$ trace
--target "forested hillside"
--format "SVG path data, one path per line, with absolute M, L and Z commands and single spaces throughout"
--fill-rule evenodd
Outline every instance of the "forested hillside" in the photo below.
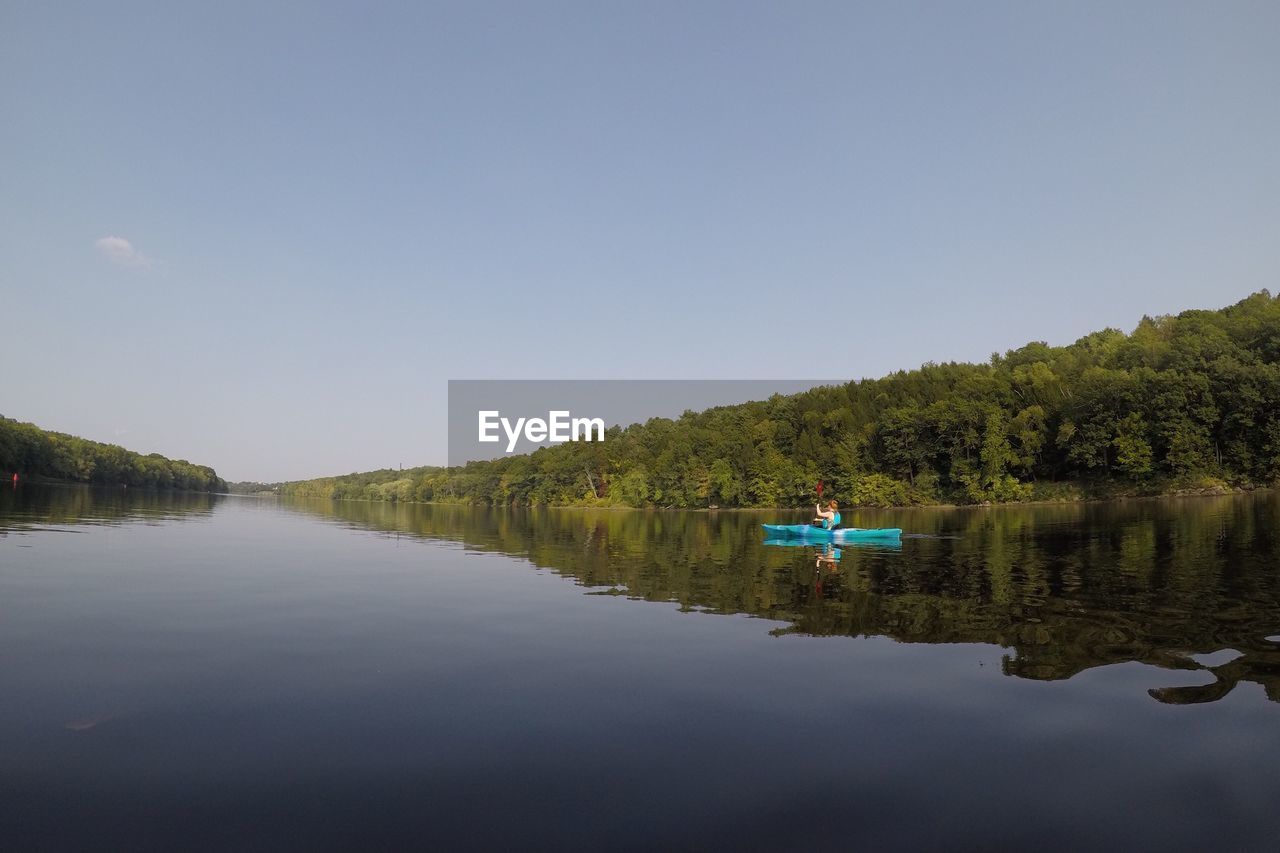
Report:
M 225 484 L 211 467 L 195 465 L 184 460 L 172 460 L 158 454 L 142 455 L 117 446 L 41 429 L 36 426 L 0 416 L 0 471 L 7 480 L 16 472 L 21 479 L 44 478 L 87 483 L 136 486 L 197 491 L 221 491 Z
M 1273 483 L 1280 475 L 1280 298 L 1263 291 L 1221 311 L 1187 311 L 1175 316 L 1145 317 L 1129 335 L 1109 328 L 1056 348 L 1037 341 L 979 364 L 945 363 L 842 385 L 612 429 L 603 443 L 564 444 L 521 456 L 447 469 L 388 470 L 284 485 L 281 493 L 341 498 L 515 504 L 590 504 L 681 507 L 798 505 L 812 500 L 820 479 L 827 495 L 851 504 L 883 505 L 937 502 L 996 502 L 1089 494 L 1154 493 L 1179 488 Z

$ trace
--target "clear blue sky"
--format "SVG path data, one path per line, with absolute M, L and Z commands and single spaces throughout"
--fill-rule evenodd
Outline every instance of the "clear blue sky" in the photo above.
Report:
M 447 378 L 753 378 L 878 375 L 931 360 L 975 360 L 1034 339 L 1061 345 L 1103 325 L 1130 329 L 1143 314 L 1222 306 L 1280 281 L 1280 5 L 1274 2 L 746 3 L 45 3 L 1 1 L 0 25 L 0 413 L 63 431 L 214 465 L 225 478 L 270 480 L 444 461 Z

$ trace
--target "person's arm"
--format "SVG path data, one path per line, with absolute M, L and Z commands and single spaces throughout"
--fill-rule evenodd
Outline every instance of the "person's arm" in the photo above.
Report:
M 819 518 L 833 518 L 833 512 L 829 510 L 823 510 L 820 505 L 815 505 L 815 510 Z

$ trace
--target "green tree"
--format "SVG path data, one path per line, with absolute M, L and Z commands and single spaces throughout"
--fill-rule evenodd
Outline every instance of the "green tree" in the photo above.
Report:
M 1113 441 L 1116 452 L 1116 463 L 1119 470 L 1136 480 L 1149 475 L 1152 470 L 1152 447 L 1147 437 L 1148 427 L 1142 416 L 1135 412 L 1123 419 L 1118 426 L 1116 437 Z

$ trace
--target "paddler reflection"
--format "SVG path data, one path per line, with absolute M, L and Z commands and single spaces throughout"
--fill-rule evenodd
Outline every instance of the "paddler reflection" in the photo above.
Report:
M 820 598 L 826 596 L 823 585 L 823 578 L 828 572 L 833 573 L 837 570 L 839 561 L 842 555 L 840 549 L 831 544 L 827 544 L 824 548 L 819 549 L 816 556 L 814 588 L 815 594 Z
M 824 548 L 820 549 L 817 554 L 815 568 L 819 570 L 826 568 L 832 571 L 836 570 L 842 555 L 841 550 L 833 544 L 827 544 Z

